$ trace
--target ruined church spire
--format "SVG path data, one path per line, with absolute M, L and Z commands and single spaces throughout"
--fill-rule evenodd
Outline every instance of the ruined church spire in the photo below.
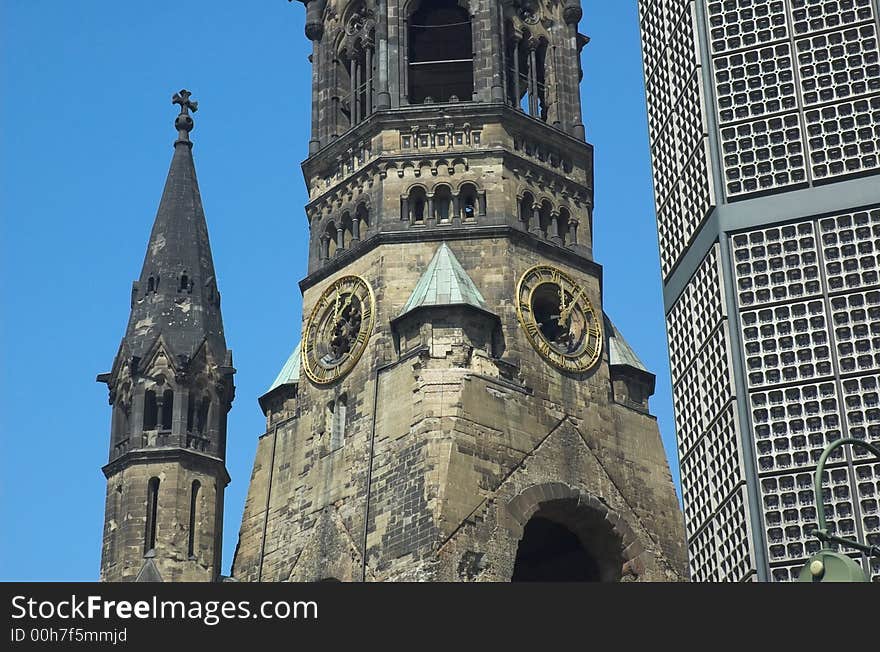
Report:
M 132 293 L 132 310 L 125 343 L 131 355 L 141 356 L 160 334 L 175 357 L 194 355 L 205 340 L 215 356 L 224 357 L 226 350 L 218 292 L 205 217 L 196 176 L 189 134 L 195 125 L 189 111 L 196 112 L 198 105 L 187 90 L 181 90 L 173 96 L 172 102 L 181 108 L 174 124 L 178 132 L 171 165 L 150 237 L 140 277 Z
M 215 581 L 221 572 L 223 494 L 229 479 L 225 466 L 227 418 L 235 393 L 231 352 L 226 347 L 214 268 L 189 135 L 194 126 L 192 114 L 198 106 L 187 90 L 180 90 L 171 100 L 181 108 L 174 122 L 177 133 L 171 164 L 150 236 L 139 280 L 132 285 L 130 320 L 110 373 L 98 375 L 98 380 L 107 383 L 112 410 L 109 461 L 102 469 L 108 481 L 100 578 L 106 581 Z

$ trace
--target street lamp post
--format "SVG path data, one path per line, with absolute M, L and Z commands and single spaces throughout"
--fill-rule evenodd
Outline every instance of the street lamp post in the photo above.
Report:
M 849 438 L 838 440 L 827 446 L 820 457 L 815 474 L 814 483 L 814 491 L 817 508 L 818 528 L 814 533 L 822 544 L 821 550 L 811 557 L 800 573 L 799 582 L 869 582 L 860 564 L 850 557 L 832 550 L 829 544 L 834 543 L 858 550 L 870 557 L 872 556 L 880 558 L 880 546 L 866 544 L 830 534 L 827 528 L 822 487 L 822 478 L 826 461 L 832 452 L 843 445 L 850 445 L 867 450 L 880 460 L 880 448 L 861 440 Z

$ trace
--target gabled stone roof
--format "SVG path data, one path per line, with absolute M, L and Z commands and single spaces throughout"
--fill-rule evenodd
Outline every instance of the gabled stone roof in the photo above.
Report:
M 460 305 L 470 305 L 486 312 L 490 312 L 482 295 L 447 244 L 443 241 L 416 286 L 400 314 L 399 318 L 416 309 L 429 306 Z

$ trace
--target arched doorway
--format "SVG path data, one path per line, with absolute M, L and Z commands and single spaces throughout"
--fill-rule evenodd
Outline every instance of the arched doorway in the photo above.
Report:
M 600 582 L 599 565 L 595 558 L 586 550 L 576 535 L 563 525 L 542 517 L 535 517 L 528 522 L 518 546 L 512 579 L 513 582 L 539 581 L 558 582 Z
M 523 526 L 517 545 L 510 581 L 587 582 L 619 582 L 630 554 L 636 552 L 637 546 L 627 547 L 635 540 L 631 531 L 619 516 L 610 512 L 607 506 L 596 499 L 580 494 L 576 489 L 557 483 L 529 488 L 508 504 L 508 509 Z M 547 492 L 558 497 L 546 498 Z

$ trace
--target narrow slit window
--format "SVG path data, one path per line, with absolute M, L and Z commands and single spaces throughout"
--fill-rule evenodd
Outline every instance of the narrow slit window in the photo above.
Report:
M 158 477 L 153 477 L 148 481 L 147 498 L 147 514 L 145 530 L 144 550 L 145 554 L 155 549 L 157 529 L 158 503 L 158 495 L 160 482 Z
M 148 390 L 145 392 L 144 405 L 144 414 L 143 429 L 146 431 L 156 429 L 158 424 L 158 405 L 155 391 Z
M 189 522 L 188 543 L 188 556 L 192 559 L 195 555 L 198 498 L 200 487 L 200 482 L 196 480 L 192 482 L 191 494 L 191 498 Z
M 172 430 L 173 411 L 174 395 L 173 391 L 169 389 L 164 391 L 163 395 L 161 415 L 161 430 Z

